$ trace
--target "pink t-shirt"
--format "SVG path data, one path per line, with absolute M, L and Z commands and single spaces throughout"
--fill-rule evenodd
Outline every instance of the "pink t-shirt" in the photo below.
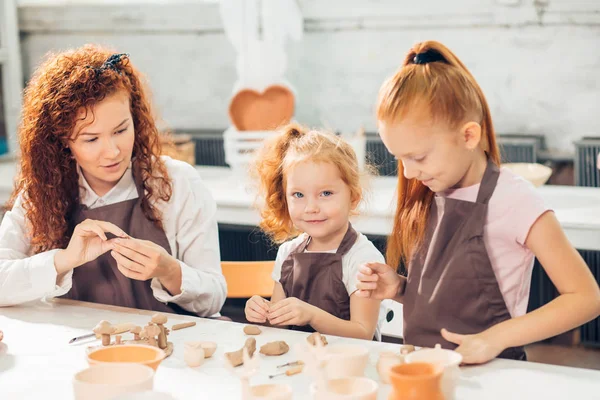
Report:
M 508 309 L 512 317 L 524 315 L 527 310 L 534 259 L 534 255 L 525 245 L 529 231 L 538 218 L 545 212 L 549 210 L 545 205 L 540 195 L 532 184 L 504 167 L 501 169 L 497 184 L 489 203 L 488 213 L 484 230 L 484 240 L 492 266 Z M 467 187 L 450 190 L 436 195 L 436 202 L 438 206 L 438 222 L 443 214 L 444 197 L 467 201 L 475 202 L 477 197 L 480 184 Z M 433 237 L 434 241 L 437 233 L 437 227 Z

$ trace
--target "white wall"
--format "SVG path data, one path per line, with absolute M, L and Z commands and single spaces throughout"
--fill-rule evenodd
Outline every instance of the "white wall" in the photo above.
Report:
M 298 91 L 296 118 L 309 126 L 326 124 L 339 130 L 357 130 L 362 124 L 369 130 L 375 130 L 374 105 L 377 91 L 383 79 L 394 71 L 411 45 L 418 41 L 432 39 L 446 43 L 470 68 L 488 97 L 497 129 L 501 133 L 546 133 L 549 146 L 569 152 L 572 141 L 584 136 L 600 135 L 597 113 L 600 109 L 600 0 L 424 0 L 420 2 L 383 0 L 300 0 L 306 32 L 303 42 L 289 44 L 288 77 Z M 108 44 L 132 54 L 132 59 L 149 77 L 157 105 L 167 123 L 173 128 L 184 129 L 224 128 L 228 125 L 227 106 L 235 76 L 233 50 L 224 35 L 220 22 L 217 2 L 185 0 L 161 1 L 123 1 L 116 5 L 88 0 L 21 0 L 20 17 L 25 77 L 29 76 L 42 55 L 52 49 L 62 49 L 90 42 Z

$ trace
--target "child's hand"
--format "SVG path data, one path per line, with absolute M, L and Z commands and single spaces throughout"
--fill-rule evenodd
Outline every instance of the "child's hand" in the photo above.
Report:
M 245 308 L 245 315 L 246 319 L 250 322 L 261 323 L 265 323 L 266 321 L 269 310 L 269 301 L 257 295 L 250 298 L 247 302 Z
M 504 347 L 488 335 L 485 331 L 478 334 L 467 335 L 463 335 L 450 332 L 443 328 L 441 331 L 442 336 L 448 341 L 457 344 L 458 346 L 455 350 L 463 356 L 463 364 L 481 364 L 491 360 L 498 356 L 504 349 Z
M 268 316 L 271 325 L 291 325 L 302 326 L 310 324 L 314 314 L 314 308 L 313 306 L 294 297 L 290 297 L 279 301 L 275 304 L 271 304 Z
M 356 295 L 360 297 L 376 299 L 381 300 L 394 298 L 398 294 L 401 283 L 401 279 L 393 268 L 385 264 L 377 263 L 368 263 L 360 267 L 357 277 L 357 288 Z

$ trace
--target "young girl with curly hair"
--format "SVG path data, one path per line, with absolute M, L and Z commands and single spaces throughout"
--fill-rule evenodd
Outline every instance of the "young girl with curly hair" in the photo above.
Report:
M 379 338 L 380 301 L 355 296 L 357 271 L 360 265 L 369 262 L 383 262 L 383 256 L 365 236 L 355 231 L 348 220 L 362 199 L 361 174 L 355 152 L 349 144 L 335 135 L 314 130 L 307 130 L 293 124 L 283 128 L 282 133 L 266 144 L 258 155 L 255 168 L 260 184 L 260 193 L 264 203 L 260 227 L 277 243 L 281 243 L 277 255 L 273 272 L 274 290 L 270 301 L 254 295 L 246 304 L 246 317 L 250 322 L 269 323 L 274 326 L 288 326 L 292 328 L 341 336 L 368 339 Z
M 221 271 L 215 203 L 193 166 L 160 155 L 159 135 L 140 73 L 131 63 L 127 54 L 116 54 L 104 48 L 88 45 L 78 49 L 51 56 L 39 67 L 25 90 L 22 119 L 19 130 L 20 150 L 20 169 L 15 188 L 0 228 L 0 305 L 16 304 L 45 297 L 64 296 L 73 299 L 158 311 L 187 313 L 209 316 L 219 311 L 226 297 L 226 284 Z

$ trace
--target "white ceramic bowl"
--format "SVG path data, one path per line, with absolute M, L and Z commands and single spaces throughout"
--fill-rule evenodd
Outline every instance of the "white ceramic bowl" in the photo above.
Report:
M 341 378 L 346 377 L 358 377 L 363 376 L 369 359 L 368 349 L 366 347 L 357 345 L 330 345 L 326 347 L 327 360 L 325 368 L 327 379 Z
M 76 400 L 106 400 L 111 399 L 119 395 L 148 391 L 153 389 L 154 370 L 146 365 L 131 363 L 112 363 L 106 364 L 102 364 L 94 365 L 75 374 L 73 381 L 74 396 Z
M 540 164 L 534 163 L 507 163 L 501 165 L 507 168 L 516 174 L 531 182 L 534 186 L 538 187 L 543 185 L 547 182 L 550 177 L 552 173 L 552 169 L 546 166 Z
M 347 377 L 343 378 L 331 379 L 325 382 L 324 388 L 317 388 L 317 383 L 311 384 L 310 389 L 311 394 L 314 400 L 377 400 L 378 383 L 368 378 L 362 377 Z
M 262 385 L 250 386 L 250 400 L 291 400 L 293 395 L 291 387 L 289 385 L 279 384 L 264 384 Z

